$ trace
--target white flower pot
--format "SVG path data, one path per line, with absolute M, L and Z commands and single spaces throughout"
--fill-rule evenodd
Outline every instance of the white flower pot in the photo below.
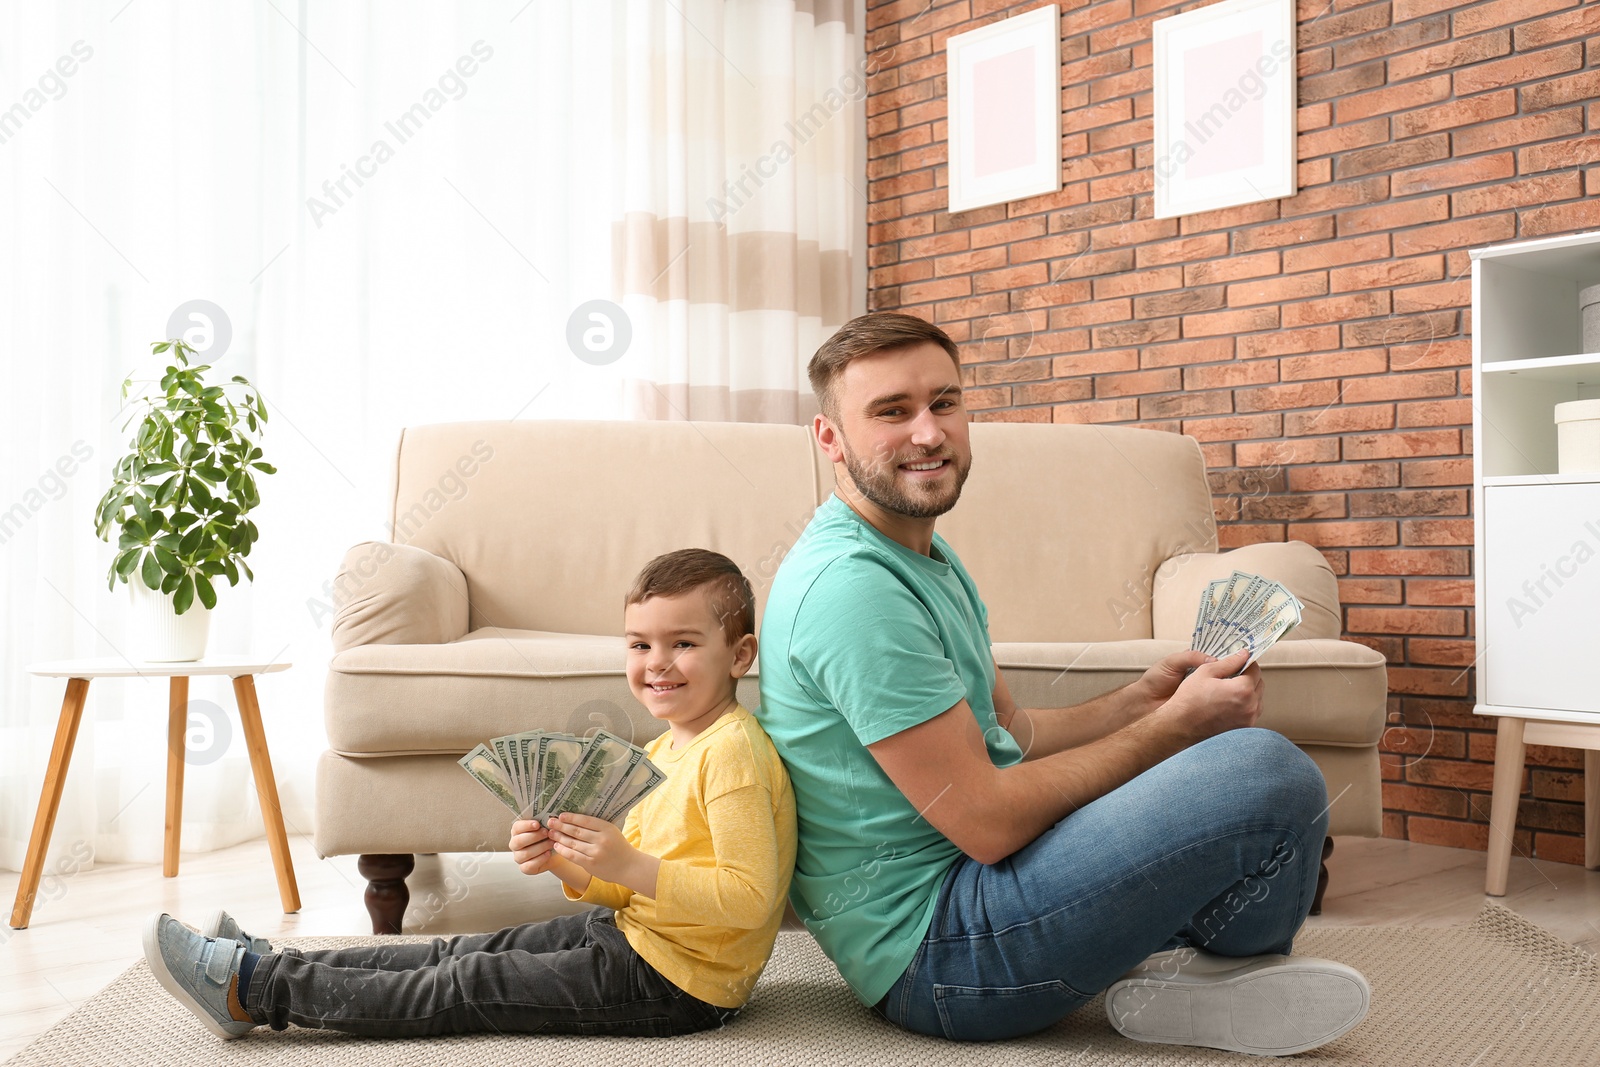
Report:
M 194 661 L 203 658 L 207 647 L 211 611 L 197 599 L 183 615 L 176 614 L 172 596 L 147 587 L 135 573 L 128 583 L 132 591 L 133 610 L 131 615 L 133 652 L 136 658 L 152 662 Z

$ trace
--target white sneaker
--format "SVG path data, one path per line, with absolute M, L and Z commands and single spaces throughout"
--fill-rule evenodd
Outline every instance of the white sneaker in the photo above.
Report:
M 1140 1041 L 1202 1046 L 1255 1055 L 1290 1055 L 1318 1047 L 1348 1032 L 1366 1016 L 1370 1002 L 1370 986 L 1358 971 L 1341 963 L 1312 957 L 1276 955 L 1228 957 L 1192 949 L 1159 952 L 1112 984 L 1105 992 L 1108 1020 L 1124 1036 Z

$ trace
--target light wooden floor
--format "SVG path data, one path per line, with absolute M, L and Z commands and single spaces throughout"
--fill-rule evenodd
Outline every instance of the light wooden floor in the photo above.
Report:
M 0 1063 L 142 958 L 141 929 L 149 915 L 165 910 L 197 926 L 214 907 L 226 906 L 253 935 L 363 934 L 370 931 L 354 856 L 318 860 L 307 838 L 290 838 L 303 905 L 298 915 L 282 915 L 264 840 L 212 853 L 184 855 L 178 879 L 162 879 L 159 865 L 105 865 L 45 888 L 54 895 L 37 903 L 30 928 L 18 932 L 0 924 Z M 1340 838 L 1330 864 L 1331 879 L 1323 913 L 1311 925 L 1460 925 L 1469 921 L 1482 909 L 1485 854 L 1384 839 Z M 489 930 L 581 908 L 565 901 L 553 876 L 523 877 L 503 854 L 418 857 L 406 925 L 407 932 L 448 934 Z M 1592 951 L 1600 951 L 1600 873 L 1562 864 L 1514 858 L 1505 905 L 1561 937 Z M 8 916 L 20 876 L 0 871 L 0 900 Z

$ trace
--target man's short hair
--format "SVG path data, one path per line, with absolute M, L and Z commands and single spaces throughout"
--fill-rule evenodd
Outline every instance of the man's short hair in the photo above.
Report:
M 625 599 L 625 608 L 654 596 L 677 596 L 703 587 L 713 614 L 721 627 L 730 649 L 743 635 L 755 633 L 755 601 L 751 585 L 736 563 L 721 553 L 691 547 L 655 557 L 641 570 Z
M 938 344 L 949 354 L 959 373 L 960 361 L 957 345 L 941 328 L 916 316 L 894 311 L 876 311 L 859 316 L 843 325 L 817 351 L 809 362 L 807 371 L 811 386 L 823 415 L 837 426 L 839 422 L 838 414 L 837 379 L 852 360 L 879 352 L 931 342 Z

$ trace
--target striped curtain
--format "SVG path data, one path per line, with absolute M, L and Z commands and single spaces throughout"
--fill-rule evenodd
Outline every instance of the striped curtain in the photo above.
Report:
M 622 418 L 808 423 L 817 410 L 804 370 L 813 352 L 839 325 L 865 310 L 865 99 L 864 0 L 686 0 L 679 4 L 634 0 L 614 45 L 626 53 L 616 64 L 616 154 L 625 161 L 623 209 L 612 225 L 612 283 L 631 324 L 635 351 L 620 365 Z

